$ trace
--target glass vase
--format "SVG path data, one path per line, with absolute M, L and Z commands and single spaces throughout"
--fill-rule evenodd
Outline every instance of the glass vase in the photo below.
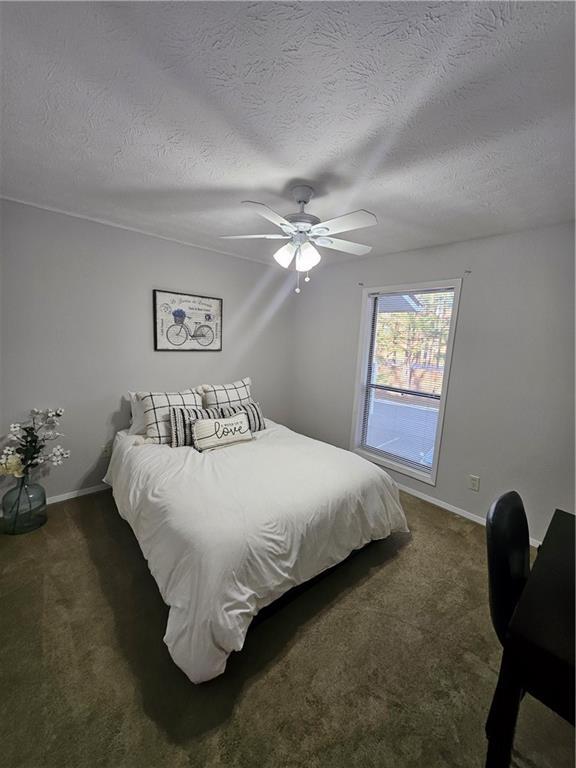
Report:
M 3 495 L 2 504 L 3 517 L 1 522 L 4 534 L 15 535 L 30 532 L 42 526 L 47 521 L 46 506 L 46 495 L 43 487 L 35 483 L 31 483 L 27 475 L 18 479 L 16 485 Z

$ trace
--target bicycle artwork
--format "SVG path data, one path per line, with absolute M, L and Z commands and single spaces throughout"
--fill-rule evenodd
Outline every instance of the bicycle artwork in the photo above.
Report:
M 190 318 L 183 309 L 179 308 L 172 312 L 174 323 L 166 329 L 166 339 L 174 346 L 180 346 L 185 343 L 187 339 L 195 340 L 202 346 L 210 346 L 214 340 L 214 332 L 210 325 L 203 324 L 199 321 L 194 321 L 194 329 L 191 331 L 185 320 Z M 205 319 L 210 320 L 212 315 L 207 314 Z
M 158 290 L 154 290 L 154 316 L 155 350 L 160 351 L 220 351 L 222 347 L 222 299 L 191 294 L 185 294 Z

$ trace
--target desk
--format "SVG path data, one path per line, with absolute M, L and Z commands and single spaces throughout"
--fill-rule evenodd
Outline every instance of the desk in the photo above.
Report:
M 574 551 L 575 517 L 561 510 L 556 510 L 508 628 L 498 682 L 486 726 L 488 745 L 486 768 L 508 768 L 519 704 L 524 692 L 531 694 L 574 725 Z

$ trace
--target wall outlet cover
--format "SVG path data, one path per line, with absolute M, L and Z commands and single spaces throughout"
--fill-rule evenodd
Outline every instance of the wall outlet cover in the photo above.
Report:
M 479 492 L 480 477 L 475 475 L 469 475 L 469 487 L 472 491 Z

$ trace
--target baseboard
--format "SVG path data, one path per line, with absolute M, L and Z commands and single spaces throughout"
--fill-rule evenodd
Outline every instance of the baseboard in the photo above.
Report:
M 480 516 L 463 509 L 455 506 L 412 488 L 401 484 L 397 484 L 400 490 L 408 494 L 432 504 L 452 513 L 470 520 L 484 526 L 486 525 L 486 518 Z M 541 541 L 530 537 L 530 546 L 537 547 L 541 545 Z
M 110 486 L 106 484 L 102 483 L 101 484 L 94 486 L 65 493 L 53 496 L 47 498 L 47 504 L 52 504 L 79 497 L 108 490 L 110 490 Z

